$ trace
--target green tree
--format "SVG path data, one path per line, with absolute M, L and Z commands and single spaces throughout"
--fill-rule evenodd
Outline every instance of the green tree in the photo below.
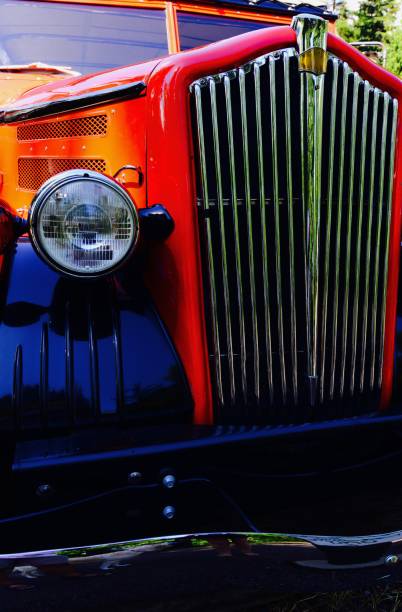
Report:
M 380 41 L 387 42 L 387 32 L 394 27 L 398 5 L 396 0 L 363 0 L 360 5 L 356 15 L 356 19 L 354 27 L 354 32 L 356 36 L 355 40 L 366 41 Z
M 398 27 L 389 32 L 387 38 L 387 55 L 386 68 L 398 76 L 402 78 L 402 28 Z
M 355 26 L 355 18 L 354 14 L 347 9 L 346 5 L 342 5 L 342 7 L 339 13 L 339 17 L 336 23 L 336 31 L 339 36 L 348 42 L 352 42 L 357 40 L 357 36 Z

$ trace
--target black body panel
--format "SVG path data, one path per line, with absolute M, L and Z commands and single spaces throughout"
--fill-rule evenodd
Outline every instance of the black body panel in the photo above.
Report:
M 38 257 L 28 240 L 23 238 L 18 242 L 15 254 L 11 257 L 8 287 L 0 323 L 0 427 L 26 437 L 50 435 L 56 431 L 134 420 L 138 422 L 160 422 L 167 418 L 182 423 L 191 414 L 192 403 L 180 361 L 163 326 L 142 286 L 141 278 L 130 262 L 130 283 L 123 272 L 104 280 L 88 282 L 70 280 L 55 273 Z

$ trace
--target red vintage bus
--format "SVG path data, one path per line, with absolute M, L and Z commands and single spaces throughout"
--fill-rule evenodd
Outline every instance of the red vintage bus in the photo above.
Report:
M 385 575 L 398 579 L 401 531 L 399 473 L 401 457 L 401 357 L 399 284 L 401 181 L 399 106 L 402 83 L 335 35 L 335 16 L 324 9 L 278 2 L 235 0 L 193 3 L 150 0 L 42 1 L 0 0 L 0 232 L 1 262 L 0 374 L 1 472 L 4 502 L 1 512 L 0 586 L 20 588 L 35 583 L 43 611 L 52 592 L 71 610 L 71 592 L 54 575 L 93 578 L 96 602 L 114 609 L 136 601 L 265 589 L 321 590 L 360 586 Z M 75 589 L 89 587 L 77 580 Z

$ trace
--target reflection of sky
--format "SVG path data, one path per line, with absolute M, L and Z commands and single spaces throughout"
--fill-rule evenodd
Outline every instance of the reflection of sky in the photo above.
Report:
M 244 21 L 237 19 L 203 15 L 187 14 L 179 12 L 178 15 L 181 49 L 185 50 L 245 33 L 251 31 L 267 27 L 267 23 L 260 22 Z
M 0 0 L 0 63 L 22 64 L 39 61 L 55 65 L 69 66 L 83 74 L 148 60 L 168 54 L 166 27 L 164 10 L 82 6 L 78 5 L 26 2 L 19 0 Z

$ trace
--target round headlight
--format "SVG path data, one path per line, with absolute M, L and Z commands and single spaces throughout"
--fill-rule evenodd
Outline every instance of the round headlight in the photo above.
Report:
M 95 172 L 83 170 L 75 170 L 58 174 L 46 182 L 38 192 L 32 203 L 30 214 L 30 224 L 33 243 L 43 258 L 55 268 L 69 274 L 88 277 L 101 275 L 109 272 L 121 264 L 132 252 L 137 241 L 139 225 L 137 211 L 128 193 L 115 181 Z

